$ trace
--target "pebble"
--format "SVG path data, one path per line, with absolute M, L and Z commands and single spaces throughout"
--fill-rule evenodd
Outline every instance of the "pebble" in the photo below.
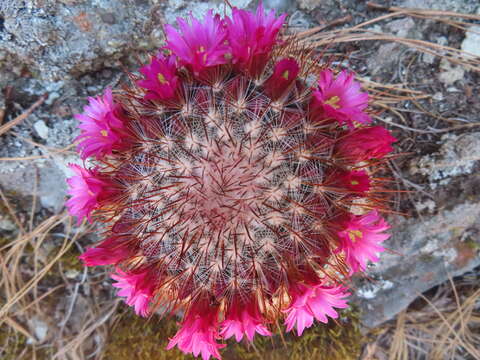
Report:
M 480 57 L 480 26 L 476 25 L 478 26 L 473 26 L 466 32 L 466 36 L 461 45 L 461 49 L 469 54 L 465 57 L 471 58 Z
M 48 331 L 48 325 L 37 317 L 34 317 L 29 320 L 29 324 L 30 326 L 33 330 L 35 337 L 35 339 L 30 339 L 32 338 L 27 339 L 27 344 L 40 343 L 42 343 L 46 338 Z
M 314 10 L 316 7 L 320 5 L 320 1 L 316 0 L 297 0 L 299 8 L 303 10 L 310 11 Z
M 272 9 L 279 13 L 287 12 L 293 5 L 293 1 L 291 0 L 264 0 L 263 3 L 265 9 Z
M 6 231 L 12 231 L 16 229 L 16 227 L 14 223 L 7 218 L 0 218 L 0 229 Z
M 314 25 L 310 18 L 304 13 L 300 11 L 296 11 L 289 17 L 288 24 L 289 28 L 291 28 L 297 31 L 307 30 L 308 29 L 314 26 Z
M 432 97 L 433 100 L 438 101 L 442 101 L 444 98 L 442 93 L 440 92 L 436 92 Z
M 43 120 L 37 120 L 33 125 L 33 127 L 39 137 L 45 140 L 48 139 L 49 129 L 48 127 Z
M 450 86 L 455 83 L 455 82 L 464 78 L 465 70 L 462 66 L 453 64 L 446 59 L 442 59 L 440 63 L 440 67 L 441 71 L 438 75 L 439 80 L 446 85 Z

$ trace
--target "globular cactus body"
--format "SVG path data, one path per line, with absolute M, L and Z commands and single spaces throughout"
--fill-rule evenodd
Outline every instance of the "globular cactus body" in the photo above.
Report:
M 81 256 L 87 266 L 115 264 L 114 285 L 139 315 L 148 316 L 154 309 L 185 310 L 182 326 L 169 345 L 205 358 L 219 357 L 220 339 L 234 336 L 239 342 L 244 336 L 251 341 L 255 333 L 270 336 L 269 324 L 284 316 L 288 332 L 296 326 L 299 335 L 316 320 L 324 322 L 339 315 L 334 309 L 346 307 L 348 277 L 364 269 L 368 260 L 377 261 L 376 253 L 384 250 L 379 243 L 389 237 L 384 232 L 389 226 L 376 212 L 386 210 L 387 201 L 383 193 L 385 179 L 376 176 L 395 139 L 384 128 L 369 125 L 368 97 L 351 73 L 334 71 L 325 65 L 312 64 L 311 51 L 297 46 L 294 39 L 280 39 L 278 34 L 285 18 L 265 13 L 260 5 L 256 13 L 235 9 L 231 19 L 208 13 L 203 20 L 179 20 L 180 31 L 168 25 L 166 50 L 153 57 L 150 63 L 140 69 L 141 76 L 131 74 L 131 84 L 113 92 L 108 88 L 104 96 L 92 98 L 84 113 L 76 116 L 81 122 L 78 150 L 83 159 L 92 158 L 88 169 L 72 166 L 78 175 L 69 179 L 71 199 L 66 203 L 73 215 L 102 221 L 104 241 Z

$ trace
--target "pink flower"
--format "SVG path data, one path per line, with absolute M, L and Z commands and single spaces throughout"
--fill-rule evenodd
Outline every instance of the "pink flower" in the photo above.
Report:
M 336 145 L 336 152 L 338 156 L 355 161 L 365 161 L 373 158 L 380 159 L 393 150 L 392 143 L 398 140 L 392 136 L 388 130 L 380 126 L 374 126 L 372 127 L 361 128 L 350 133 L 339 140 Z
M 260 313 L 256 301 L 252 300 L 247 304 L 243 304 L 239 301 L 233 300 L 233 302 L 230 306 L 221 325 L 222 329 L 220 335 L 225 339 L 235 336 L 236 341 L 240 342 L 245 334 L 249 341 L 252 341 L 256 331 L 259 335 L 267 336 L 271 336 L 271 333 L 264 324 L 265 321 Z
M 190 15 L 190 24 L 183 19 L 177 17 L 177 22 L 180 29 L 180 32 L 170 25 L 165 25 L 165 31 L 167 39 L 167 48 L 173 52 L 183 63 L 191 68 L 196 75 L 203 70 L 209 67 L 222 64 L 229 62 L 228 55 L 231 49 L 224 43 L 227 37 L 227 33 L 223 22 L 218 15 L 213 16 L 211 9 L 205 16 L 202 23 Z
M 201 300 L 194 303 L 187 313 L 182 324 L 180 329 L 177 333 L 170 341 L 166 349 L 168 350 L 177 345 L 180 350 L 186 354 L 191 352 L 195 357 L 201 353 L 203 360 L 207 360 L 212 356 L 218 359 L 222 359 L 218 350 L 226 346 L 225 345 L 216 343 L 216 339 L 219 338 L 218 329 L 218 308 L 210 306 L 209 301 Z
M 277 42 L 277 36 L 286 18 L 286 13 L 277 18 L 273 10 L 266 15 L 261 1 L 255 14 L 245 10 L 240 10 L 233 7 L 232 14 L 232 19 L 225 19 L 228 29 L 228 40 L 231 47 L 233 58 L 233 62 L 240 68 L 254 77 L 258 77 L 262 72 L 269 59 L 270 53 L 273 47 Z
M 133 306 L 137 315 L 144 317 L 147 317 L 149 313 L 149 304 L 153 296 L 154 290 L 155 290 L 153 278 L 150 273 L 152 269 L 145 268 L 140 271 L 129 273 L 127 273 L 118 268 L 116 270 L 117 274 L 112 274 L 110 277 L 118 282 L 113 284 L 113 286 L 120 289 L 117 295 L 122 297 L 126 297 L 125 301 L 129 306 Z
M 117 237 L 113 236 L 106 239 L 102 243 L 95 247 L 87 249 L 87 251 L 78 257 L 83 261 L 86 266 L 108 265 L 115 264 L 133 255 L 132 247 L 126 237 Z
M 344 308 L 348 307 L 347 302 L 344 298 L 350 295 L 343 286 L 328 286 L 321 284 L 313 285 L 301 283 L 291 284 L 289 291 L 292 300 L 290 306 L 284 312 L 288 314 L 285 323 L 287 327 L 286 332 L 290 331 L 296 326 L 298 336 L 301 336 L 305 328 L 311 327 L 314 319 L 324 323 L 328 322 L 327 316 L 336 319 L 339 315 L 333 308 Z
M 125 144 L 125 139 L 126 131 L 125 126 L 121 118 L 121 109 L 120 105 L 114 103 L 111 89 L 107 88 L 103 97 L 99 96 L 95 98 L 89 96 L 89 105 L 84 107 L 84 113 L 74 115 L 81 123 L 78 127 L 82 130 L 81 134 L 74 140 L 80 142 L 77 147 L 82 159 L 85 159 L 90 156 L 94 155 L 97 159 L 106 155 L 111 154 L 113 150 L 120 150 Z
M 275 65 L 273 73 L 270 78 L 266 81 L 265 86 L 267 93 L 273 101 L 274 100 L 279 99 L 283 95 L 288 94 L 291 87 L 291 84 L 295 82 L 299 73 L 300 69 L 297 61 L 291 58 L 283 59 Z
M 137 81 L 137 84 L 142 87 L 148 90 L 144 99 L 151 100 L 172 100 L 176 98 L 178 89 L 179 81 L 176 71 L 177 69 L 175 56 L 170 56 L 166 57 L 160 54 L 151 58 L 151 64 L 141 67 L 139 71 L 145 76 L 145 79 Z
M 86 169 L 74 164 L 70 164 L 69 167 L 78 175 L 68 178 L 67 181 L 69 188 L 68 194 L 72 196 L 66 203 L 70 215 L 78 217 L 77 223 L 80 224 L 84 217 L 87 217 L 88 221 L 91 222 L 90 213 L 99 206 L 99 202 L 110 194 L 112 194 L 112 189 L 109 189 L 110 185 L 104 180 L 99 178 L 99 174 L 95 169 L 91 170 Z
M 372 122 L 370 116 L 364 112 L 368 105 L 368 94 L 364 92 L 360 92 L 360 84 L 354 80 L 354 76 L 351 72 L 349 75 L 346 71 L 342 71 L 335 79 L 331 70 L 325 70 L 320 73 L 317 90 L 313 92 L 310 107 L 314 120 L 336 119 L 340 124 L 346 123 L 351 128 L 355 128 L 355 122 L 365 124 Z
M 390 234 L 382 233 L 386 230 L 390 228 L 389 224 L 382 218 L 378 215 L 377 211 L 372 211 L 364 215 L 359 216 L 351 214 L 348 220 L 343 222 L 344 229 L 338 233 L 340 240 L 340 245 L 336 252 L 345 251 L 346 261 L 351 270 L 351 274 L 360 270 L 362 271 L 366 269 L 367 261 L 377 262 L 379 260 L 377 253 L 386 250 L 378 244 L 389 238 Z

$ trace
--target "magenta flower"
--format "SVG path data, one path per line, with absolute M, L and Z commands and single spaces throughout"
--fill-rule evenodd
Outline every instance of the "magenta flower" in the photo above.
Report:
M 377 262 L 379 260 L 377 253 L 386 250 L 378 244 L 389 238 L 391 234 L 382 233 L 390 228 L 389 224 L 374 210 L 364 215 L 360 216 L 351 214 L 348 220 L 343 223 L 344 229 L 338 233 L 340 240 L 340 245 L 336 252 L 344 251 L 345 255 L 345 260 L 352 273 L 365 270 L 367 265 L 367 261 Z
M 227 312 L 224 320 L 221 325 L 222 329 L 220 335 L 225 339 L 235 336 L 236 341 L 240 342 L 245 334 L 249 341 L 253 341 L 255 333 L 265 336 L 271 336 L 271 333 L 264 324 L 265 321 L 259 311 L 256 301 L 251 301 L 247 304 L 241 304 L 240 301 L 234 301 Z
M 229 60 L 230 49 L 225 43 L 227 37 L 227 33 L 223 22 L 218 15 L 214 16 L 211 10 L 205 15 L 202 23 L 192 16 L 190 16 L 190 23 L 178 17 L 177 20 L 180 32 L 170 25 L 165 25 L 165 31 L 167 39 L 167 44 L 166 48 L 172 51 L 181 61 L 185 65 L 189 66 L 195 74 L 199 74 L 203 70 L 209 67 L 222 64 L 226 64 Z
M 370 178 L 365 170 L 361 170 L 359 171 L 341 171 L 334 174 L 335 180 L 334 184 L 342 188 L 359 193 L 363 193 L 370 190 Z
M 194 303 L 186 315 L 180 329 L 177 333 L 170 341 L 166 349 L 168 350 L 176 346 L 186 354 L 191 353 L 195 356 L 201 355 L 203 360 L 207 360 L 212 356 L 218 359 L 222 359 L 218 350 L 226 346 L 226 345 L 216 343 L 216 339 L 219 338 L 218 329 L 218 308 L 210 306 L 208 301 L 201 300 Z
M 101 199 L 109 196 L 112 192 L 112 189 L 108 190 L 109 184 L 104 180 L 99 178 L 99 174 L 95 169 L 91 170 L 86 169 L 74 164 L 70 164 L 69 167 L 78 175 L 68 178 L 67 181 L 69 188 L 68 194 L 72 196 L 67 202 L 66 205 L 70 214 L 70 215 L 78 217 L 77 222 L 79 225 L 85 216 L 91 223 L 91 212 L 98 207 Z
M 277 18 L 273 10 L 266 14 L 263 7 L 262 2 L 260 2 L 255 14 L 245 10 L 240 10 L 233 7 L 232 14 L 232 19 L 226 18 L 228 33 L 228 40 L 233 56 L 232 62 L 240 68 L 248 73 L 253 77 L 258 77 L 263 71 L 270 57 L 270 53 L 273 47 L 277 42 L 277 36 L 286 18 L 286 13 Z
M 75 118 L 82 123 L 78 126 L 82 131 L 75 141 L 80 141 L 77 148 L 83 160 L 94 155 L 97 159 L 106 155 L 110 155 L 113 150 L 119 150 L 124 146 L 125 142 L 126 131 L 124 123 L 121 117 L 121 109 L 120 105 L 114 103 L 112 92 L 111 88 L 107 88 L 103 97 L 99 96 L 95 98 L 89 96 L 89 105 L 84 107 L 84 113 L 75 115 Z
M 364 161 L 372 159 L 380 159 L 393 150 L 392 144 L 398 140 L 392 136 L 388 130 L 380 126 L 374 126 L 359 129 L 351 132 L 342 138 L 340 138 L 336 145 L 336 151 L 339 156 L 344 158 L 344 159 L 356 161 Z
M 114 236 L 105 240 L 97 246 L 89 249 L 79 257 L 83 261 L 86 266 L 110 265 L 115 264 L 133 255 L 132 247 L 126 237 Z
M 149 314 L 149 304 L 153 298 L 154 288 L 154 283 L 151 278 L 150 269 L 145 268 L 140 271 L 137 271 L 133 273 L 127 273 L 118 268 L 116 270 L 117 274 L 112 274 L 110 277 L 118 282 L 113 284 L 113 286 L 120 289 L 117 295 L 122 297 L 126 297 L 125 301 L 129 306 L 133 306 L 136 314 L 146 318 Z
M 350 295 L 343 286 L 327 286 L 322 283 L 314 285 L 299 283 L 293 283 L 289 289 L 289 293 L 292 300 L 290 306 L 284 311 L 287 315 L 285 322 L 287 332 L 292 330 L 295 325 L 297 329 L 297 335 L 301 336 L 305 328 L 311 327 L 315 319 L 323 323 L 328 323 L 328 316 L 335 319 L 338 318 L 338 314 L 333 308 L 344 308 L 348 307 L 347 302 L 344 298 Z
M 144 98 L 148 100 L 160 100 L 162 101 L 173 100 L 177 97 L 177 93 L 179 85 L 179 80 L 176 74 L 177 69 L 176 58 L 175 56 L 165 56 L 160 53 L 156 56 L 152 57 L 150 64 L 142 67 L 138 70 L 145 76 L 145 79 L 137 81 L 137 84 L 143 88 L 148 90 Z
M 371 122 L 370 116 L 364 112 L 368 105 L 368 94 L 364 92 L 360 92 L 360 84 L 354 80 L 354 75 L 343 70 L 335 79 L 332 70 L 325 70 L 320 73 L 317 90 L 313 92 L 313 96 L 310 105 L 313 119 L 317 121 L 331 119 L 337 120 L 341 124 L 347 124 L 350 128 L 354 128 L 356 123 L 367 124 Z
M 288 94 L 292 84 L 295 82 L 299 73 L 300 69 L 298 62 L 291 58 L 283 59 L 276 64 L 274 68 L 273 73 L 270 77 L 265 83 L 265 87 L 266 91 L 269 95 L 272 100 L 276 100 Z

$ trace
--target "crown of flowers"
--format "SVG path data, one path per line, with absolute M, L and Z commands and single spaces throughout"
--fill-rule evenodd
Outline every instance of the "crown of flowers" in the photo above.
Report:
M 255 13 L 234 8 L 231 18 L 207 13 L 203 19 L 177 19 L 178 27 L 165 26 L 166 45 L 137 75 L 131 74 L 131 84 L 119 90 L 106 89 L 105 95 L 90 99 L 83 113 L 75 116 L 81 123 L 77 149 L 82 159 L 90 159 L 88 168 L 71 165 L 76 175 L 68 180 L 71 197 L 67 203 L 70 213 L 78 218 L 101 221 L 103 241 L 80 256 L 87 266 L 115 265 L 114 286 L 139 316 L 150 316 L 154 311 L 184 314 L 179 331 L 167 345 L 206 359 L 219 357 L 223 339 L 252 340 L 255 334 L 271 336 L 271 323 L 283 318 L 288 332 L 295 328 L 298 336 L 316 320 L 324 323 L 339 316 L 336 309 L 347 308 L 349 277 L 366 269 L 368 261 L 378 261 L 377 254 L 385 249 L 379 244 L 390 236 L 385 231 L 390 227 L 378 213 L 386 210 L 385 179 L 379 175 L 395 140 L 384 127 L 370 125 L 372 121 L 368 106 L 369 98 L 351 72 L 335 70 L 308 56 L 312 51 L 299 47 L 293 39 L 279 37 L 286 16 L 265 12 L 261 4 Z M 317 78 L 313 86 L 306 79 Z

